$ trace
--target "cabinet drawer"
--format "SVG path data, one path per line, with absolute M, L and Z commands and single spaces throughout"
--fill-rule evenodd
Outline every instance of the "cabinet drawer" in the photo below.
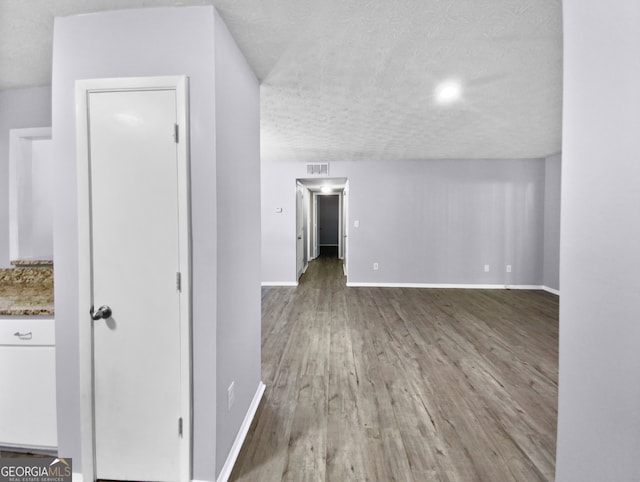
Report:
M 53 319 L 47 319 L 41 320 L 35 319 L 15 318 L 7 319 L 0 319 L 0 345 L 9 346 L 55 346 L 55 324 Z

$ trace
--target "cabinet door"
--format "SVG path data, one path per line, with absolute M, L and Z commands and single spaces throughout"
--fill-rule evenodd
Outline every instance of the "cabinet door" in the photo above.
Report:
M 10 446 L 53 449 L 57 447 L 55 356 L 55 348 L 51 346 L 0 346 L 0 378 L 3 382 L 2 396 L 0 396 L 0 446 Z

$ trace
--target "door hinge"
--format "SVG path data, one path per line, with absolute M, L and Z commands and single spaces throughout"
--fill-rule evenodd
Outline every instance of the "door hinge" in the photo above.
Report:
M 179 126 L 178 124 L 174 124 L 174 141 L 175 143 L 179 143 Z
M 181 292 L 181 274 L 182 273 L 178 272 L 176 274 L 176 287 L 177 291 Z
M 179 435 L 182 439 L 183 435 L 183 419 L 181 416 L 178 421 Z

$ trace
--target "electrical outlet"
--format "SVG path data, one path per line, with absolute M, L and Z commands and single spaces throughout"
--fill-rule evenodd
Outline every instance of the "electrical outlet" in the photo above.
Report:
M 373 262 L 373 270 L 377 271 L 378 269 L 379 271 L 379 265 L 376 261 L 374 264 Z
M 489 272 L 490 270 L 490 266 L 489 264 L 485 264 L 484 267 L 484 272 Z
M 506 265 L 506 272 L 509 273 L 512 271 L 512 266 L 510 265 Z
M 233 382 L 229 385 L 228 390 L 228 411 L 231 411 L 232 406 L 234 405 L 235 400 L 234 387 L 234 383 L 236 382 Z

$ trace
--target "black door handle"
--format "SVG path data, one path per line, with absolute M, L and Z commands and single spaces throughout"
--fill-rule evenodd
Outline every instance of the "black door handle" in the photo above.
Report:
M 94 314 L 94 308 L 95 307 L 91 306 L 90 311 L 90 313 L 92 320 L 108 319 L 112 316 L 112 312 L 111 308 L 107 305 L 102 305 Z

